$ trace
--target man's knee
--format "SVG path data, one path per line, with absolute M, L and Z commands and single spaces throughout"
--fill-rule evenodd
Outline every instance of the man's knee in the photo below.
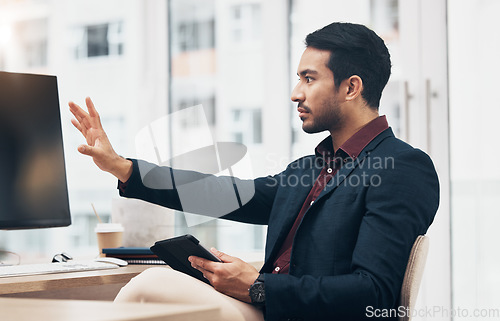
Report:
M 133 278 L 121 289 L 114 302 L 127 301 L 141 302 L 152 301 L 147 298 L 152 295 L 158 287 L 163 288 L 165 292 L 162 293 L 166 296 L 169 294 L 165 291 L 165 287 L 160 286 L 164 283 L 168 282 L 169 279 L 177 278 L 176 271 L 167 268 L 157 267 L 149 268 Z
M 120 291 L 118 295 L 115 299 L 115 302 L 121 301 L 144 302 L 188 302 L 192 299 L 193 293 L 211 291 L 215 291 L 211 286 L 183 273 L 168 268 L 158 267 L 154 267 L 146 270 L 130 280 Z
M 142 282 L 158 281 L 158 280 L 162 279 L 166 279 L 170 277 L 175 277 L 179 272 L 176 271 L 169 268 L 161 267 L 152 267 L 154 268 L 149 268 L 145 270 L 132 279 L 133 280 L 138 280 Z

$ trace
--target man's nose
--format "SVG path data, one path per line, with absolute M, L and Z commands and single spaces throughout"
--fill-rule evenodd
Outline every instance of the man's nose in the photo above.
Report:
M 294 102 L 302 102 L 305 100 L 305 96 L 301 87 L 300 83 L 296 85 L 292 92 L 291 96 L 291 100 Z

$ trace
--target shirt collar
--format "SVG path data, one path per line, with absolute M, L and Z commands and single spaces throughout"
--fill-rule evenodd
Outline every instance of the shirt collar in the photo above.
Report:
M 331 136 L 326 137 L 323 141 L 319 143 L 315 150 L 316 157 L 321 158 L 327 163 L 336 160 L 349 158 L 356 159 L 364 148 L 377 136 L 385 130 L 389 128 L 385 114 L 376 118 L 364 126 L 353 135 L 335 152 L 334 151 Z

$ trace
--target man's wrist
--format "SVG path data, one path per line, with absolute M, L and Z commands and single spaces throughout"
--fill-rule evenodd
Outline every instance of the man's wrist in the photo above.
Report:
M 117 165 L 112 174 L 116 177 L 122 182 L 125 183 L 128 181 L 132 174 L 133 170 L 133 162 L 120 156 L 119 157 L 117 161 Z

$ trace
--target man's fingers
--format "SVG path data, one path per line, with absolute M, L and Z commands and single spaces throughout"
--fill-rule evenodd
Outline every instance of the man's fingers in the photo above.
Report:
M 233 257 L 222 252 L 217 250 L 218 249 L 212 248 L 211 247 L 211 252 L 223 262 L 227 262 L 228 263 L 233 262 L 238 258 Z
M 70 110 L 75 117 L 79 124 L 82 130 L 81 130 L 84 135 L 86 135 L 87 130 L 91 127 L 90 124 L 89 120 L 87 120 L 91 117 L 77 105 L 75 103 L 71 102 L 69 103 L 70 109 Z
M 214 264 L 220 264 L 203 258 L 192 256 L 191 255 L 188 259 L 193 267 L 203 272 L 204 274 L 209 273 L 214 273 L 215 268 Z
M 81 145 L 78 147 L 78 151 L 82 154 L 90 156 L 95 156 L 95 148 L 91 146 L 85 145 Z
M 74 108 L 70 108 L 70 111 L 80 123 L 84 117 L 87 117 L 87 115 L 82 116 L 82 114 L 78 109 Z M 83 113 L 85 113 L 84 111 Z
M 82 125 L 87 128 L 83 128 L 83 129 L 96 128 L 102 128 L 99 116 L 93 104 L 93 103 L 88 96 L 86 99 L 87 108 L 89 112 L 88 113 L 80 107 L 80 106 L 73 102 L 68 103 L 70 110 L 76 118 L 80 123 Z
M 91 147 L 87 145 L 81 145 L 79 146 L 78 147 L 78 151 L 83 154 L 86 155 L 90 155 L 91 153 Z
M 207 279 L 211 283 L 212 283 L 212 279 L 214 275 L 214 272 L 210 270 L 205 268 L 207 262 L 213 263 L 213 262 L 197 257 L 192 256 L 188 258 L 191 263 L 191 266 L 199 271 L 203 274 L 203 277 Z
M 83 131 L 82 127 L 78 121 L 74 119 L 71 119 L 71 123 L 83 134 L 85 135 Z
M 85 101 L 87 106 L 88 111 L 90 116 L 94 117 L 98 116 L 98 114 L 92 101 L 90 97 L 86 97 Z
M 188 259 L 191 263 L 192 266 L 197 269 L 205 269 L 205 260 L 201 258 L 193 256 L 188 257 Z
M 75 116 L 78 120 L 82 119 L 86 117 L 89 117 L 88 113 L 83 110 L 80 106 L 75 103 L 71 101 L 68 104 L 70 108 L 70 110 Z
M 73 119 L 72 118 L 71 122 L 83 135 L 86 139 L 87 137 L 87 133 L 88 129 L 85 125 L 83 121 L 84 120 L 80 121 Z
M 210 279 L 213 275 L 214 273 L 205 269 L 201 268 L 203 267 L 196 266 L 195 268 L 201 272 L 205 278 L 210 280 Z
M 86 97 L 86 103 L 89 114 L 92 119 L 95 120 L 96 124 L 94 125 L 102 126 L 100 122 L 100 118 L 98 113 L 90 97 Z
M 82 128 L 85 132 L 89 130 L 87 129 L 93 128 L 93 127 L 89 119 L 90 118 L 83 118 L 80 122 L 80 123 L 82 127 Z

